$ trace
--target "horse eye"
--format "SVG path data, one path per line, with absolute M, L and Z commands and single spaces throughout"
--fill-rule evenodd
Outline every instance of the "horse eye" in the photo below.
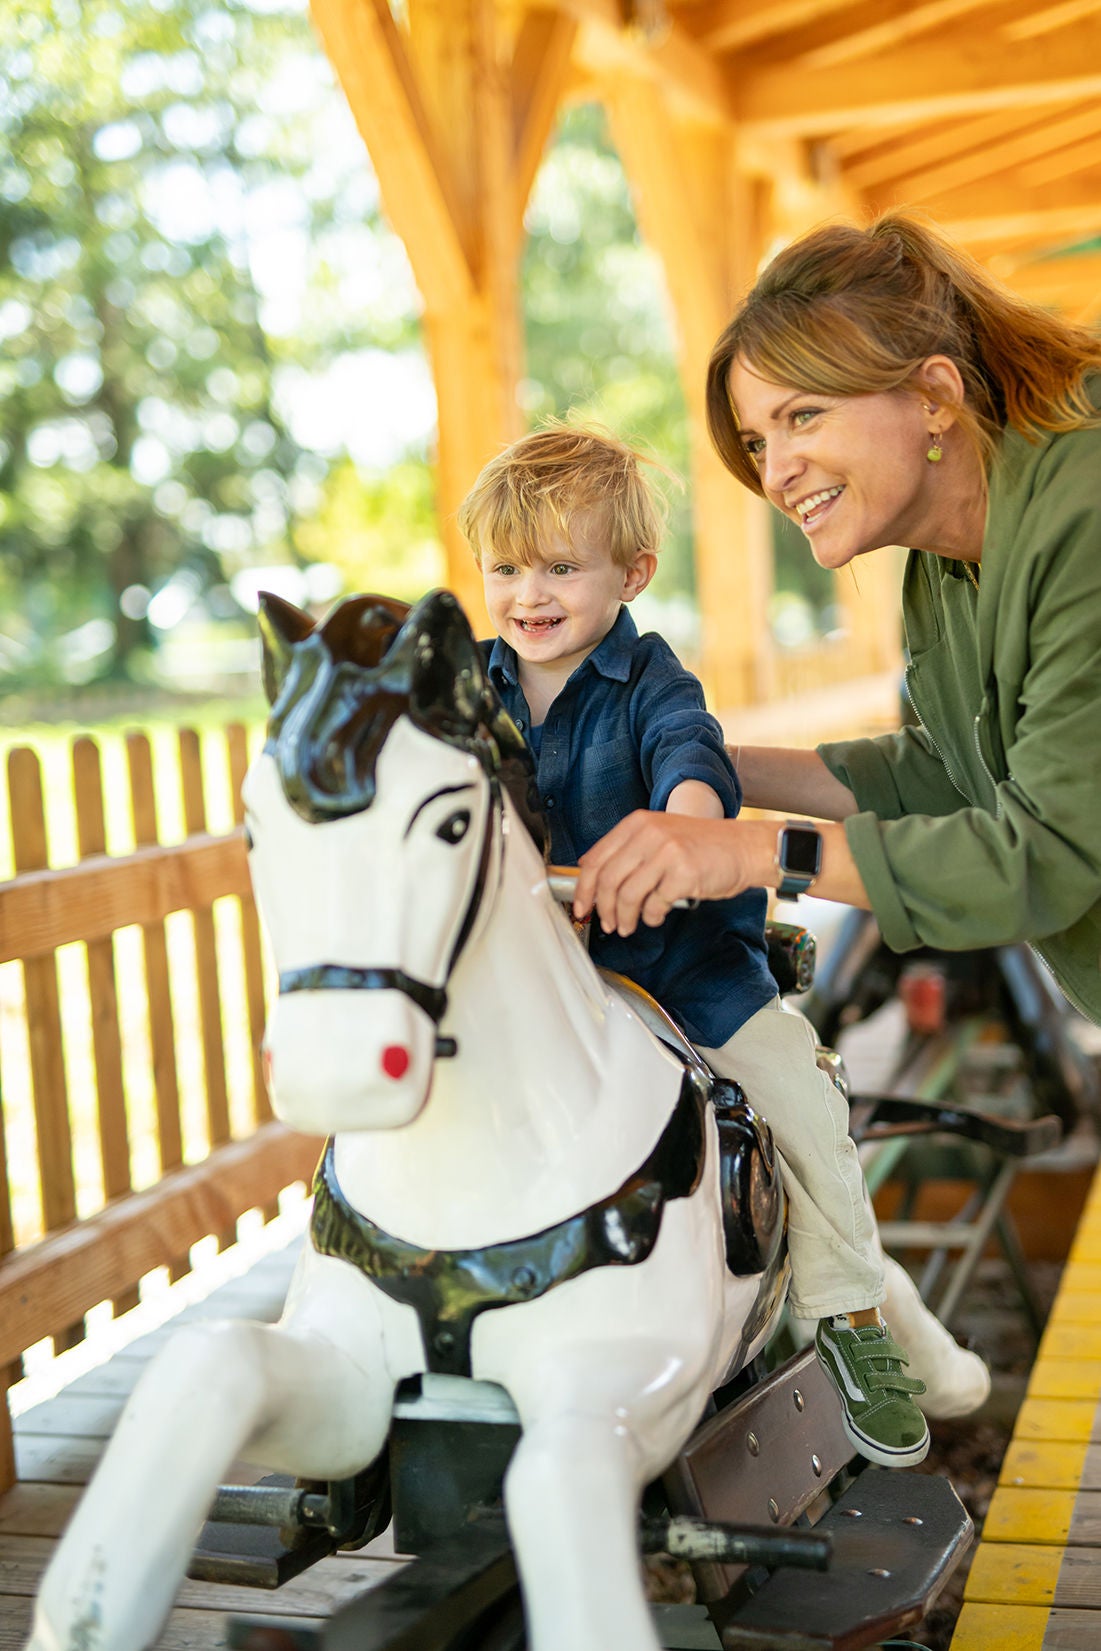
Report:
M 464 809 L 456 812 L 450 816 L 437 828 L 436 835 L 442 841 L 450 845 L 454 845 L 460 842 L 468 831 L 471 821 L 470 811 Z
M 244 828 L 244 839 L 246 852 L 251 852 L 254 846 L 254 837 L 251 829 L 246 825 Z

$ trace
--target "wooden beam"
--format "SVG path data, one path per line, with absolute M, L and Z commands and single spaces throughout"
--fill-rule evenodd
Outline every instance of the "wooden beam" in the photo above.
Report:
M 1011 170 L 1000 171 L 984 182 L 945 191 L 928 199 L 926 207 L 939 221 L 994 219 L 1043 213 L 1079 212 L 1087 219 L 1092 214 L 1101 213 L 1101 164 L 1092 173 L 1068 176 L 1053 180 L 1042 189 L 1028 189 L 1023 186 L 1017 173 Z
M 937 218 L 940 226 L 946 234 L 968 246 L 976 256 L 983 256 L 982 249 L 993 243 L 1027 243 L 1036 254 L 1041 254 L 1063 243 L 1091 239 L 1101 233 L 1101 189 L 1094 204 L 1083 203 L 1080 207 L 1030 207 L 1024 202 L 1012 211 L 985 214 L 971 218 Z
M 661 257 L 675 314 L 683 386 L 689 415 L 696 583 L 703 622 L 700 671 L 713 706 L 725 708 L 767 698 L 772 685 L 772 647 L 766 612 L 772 588 L 772 556 L 766 505 L 735 484 L 718 461 L 707 434 L 704 401 L 706 369 L 713 344 L 728 319 L 736 295 L 751 282 L 763 245 L 768 187 L 738 170 L 731 137 L 675 117 L 667 101 L 645 79 L 620 74 L 606 87 L 605 96 L 613 137 L 630 180 L 641 230 Z
M 901 118 L 918 122 L 1101 95 L 1101 15 L 1095 14 L 1072 27 L 1036 41 L 1028 51 L 979 29 L 941 42 L 893 50 L 848 66 L 793 73 L 787 64 L 755 68 L 749 58 L 733 59 L 730 82 L 737 118 L 764 133 L 782 135 L 821 135 L 859 125 L 897 124 Z
M 1073 169 L 1051 151 L 1066 153 L 1067 146 L 1087 138 L 1093 140 L 1081 147 L 1091 158 L 1086 164 L 1101 165 L 1101 102 L 1094 102 L 1061 119 L 1042 118 L 1018 126 L 1015 134 L 963 153 L 957 141 L 952 143 L 952 152 L 933 165 L 896 178 L 889 192 L 897 198 L 920 202 L 975 183 L 984 187 L 1010 172 L 1027 187 L 1022 164 L 1043 156 L 1051 157 L 1051 180 L 1066 176 Z
M 602 80 L 619 68 L 646 75 L 661 84 L 669 97 L 684 113 L 706 122 L 727 125 L 732 117 L 726 79 L 711 53 L 699 44 L 675 15 L 663 35 L 649 39 L 640 32 L 625 28 L 621 0 L 545 0 L 575 19 L 581 28 L 576 50 L 579 63 Z
M 1031 302 L 1075 313 L 1097 302 L 1101 296 L 1101 253 L 1079 253 L 1060 258 L 1051 258 L 1023 265 L 1004 278 L 1013 289 Z
M 105 940 L 119 927 L 159 922 L 172 911 L 205 909 L 225 895 L 249 895 L 251 890 L 242 828 L 222 837 L 194 836 L 175 846 L 138 848 L 133 854 L 118 857 L 94 856 L 68 868 L 23 873 L 0 887 L 0 962 L 43 956 L 70 942 Z
M 816 22 L 813 30 L 795 37 L 784 55 L 793 69 L 824 69 L 895 49 L 920 35 L 951 27 L 973 12 L 988 9 L 996 0 L 931 0 L 915 5 L 909 0 L 892 0 L 889 6 L 879 0 L 866 0 L 865 4 L 853 8 L 836 21 Z
M 861 148 L 854 151 L 854 146 L 830 139 L 830 146 L 844 157 L 842 174 L 853 189 L 874 191 L 951 157 L 966 156 L 1005 137 L 1020 132 L 1022 124 L 1021 110 L 998 111 L 977 118 L 938 123 L 934 130 L 910 126 L 893 135 L 891 141 L 877 141 L 879 134 L 858 127 L 851 136 L 861 140 Z M 1037 119 L 1044 113 L 1035 111 Z
M 406 246 L 420 291 L 430 309 L 465 303 L 471 292 L 475 252 L 474 226 L 464 205 L 445 146 L 430 117 L 404 42 L 386 0 L 310 0 L 314 22 L 343 88 L 377 175 L 386 214 Z
M 702 199 L 703 181 L 694 161 L 699 152 L 673 118 L 666 102 L 646 80 L 622 72 L 606 84 L 603 99 L 608 112 L 613 140 L 621 158 L 634 196 L 636 215 L 645 238 L 661 258 L 673 303 L 685 364 L 702 373 L 713 344 L 727 318 L 733 294 L 723 234 L 718 232 Z
M 710 51 L 719 53 L 743 49 L 775 36 L 785 35 L 806 25 L 845 10 L 853 0 L 713 0 L 686 12 L 685 23 L 697 40 Z
M 536 11 L 525 14 L 513 51 L 511 78 L 514 172 L 514 204 L 518 236 L 522 231 L 522 219 L 548 140 L 554 128 L 572 69 L 572 54 L 577 34 L 576 19 L 554 12 Z
M 98 1303 L 118 1297 L 156 1267 L 173 1263 L 201 1238 L 231 1230 L 242 1213 L 269 1204 L 279 1191 L 297 1181 L 310 1181 L 324 1141 L 274 1122 L 263 1125 L 250 1139 L 221 1146 L 199 1163 L 171 1172 L 149 1189 L 117 1199 L 98 1213 L 16 1251 L 0 1261 L 0 1364 L 8 1364 L 39 1340 L 76 1321 Z
M 1018 169 L 1017 175 L 1023 185 L 1030 189 L 1038 189 L 1076 172 L 1098 167 L 1101 163 L 1101 137 L 1096 135 L 1086 140 L 1069 145 L 1021 165 Z
M 1064 0 L 1060 3 L 1038 6 L 1030 5 L 1025 15 L 1015 21 L 999 24 L 1000 31 L 1008 38 L 1017 42 L 1025 42 L 1084 18 L 1096 14 L 1097 0 Z

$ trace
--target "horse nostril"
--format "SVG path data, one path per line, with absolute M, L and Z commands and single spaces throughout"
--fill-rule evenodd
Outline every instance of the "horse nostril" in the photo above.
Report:
M 390 1045 L 383 1050 L 381 1058 L 381 1065 L 384 1072 L 387 1076 L 397 1080 L 403 1077 L 409 1066 L 410 1060 L 409 1053 L 405 1047 L 398 1045 Z

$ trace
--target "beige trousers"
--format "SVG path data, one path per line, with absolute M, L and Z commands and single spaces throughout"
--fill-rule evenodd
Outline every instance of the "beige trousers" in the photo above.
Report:
M 816 1066 L 816 1035 L 804 1017 L 783 1008 L 779 997 L 752 1016 L 720 1049 L 700 1048 L 701 1055 L 718 1075 L 739 1082 L 749 1102 L 769 1124 L 781 1162 L 788 1203 L 789 1251 L 792 1271 L 790 1309 L 799 1318 L 814 1319 L 880 1305 L 884 1297 L 883 1265 L 856 1148 L 848 1133 L 848 1109 L 831 1080 Z

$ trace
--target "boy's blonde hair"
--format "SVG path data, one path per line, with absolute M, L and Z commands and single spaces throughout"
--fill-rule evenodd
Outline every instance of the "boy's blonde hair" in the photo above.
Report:
M 659 551 L 664 523 L 664 502 L 655 494 L 641 470 L 649 460 L 607 432 L 594 428 L 554 421 L 511 444 L 484 467 L 459 510 L 457 520 L 480 568 L 487 554 L 527 567 L 539 555 L 541 538 L 550 527 L 571 543 L 576 519 L 595 516 L 614 564 L 628 567 L 641 551 Z

